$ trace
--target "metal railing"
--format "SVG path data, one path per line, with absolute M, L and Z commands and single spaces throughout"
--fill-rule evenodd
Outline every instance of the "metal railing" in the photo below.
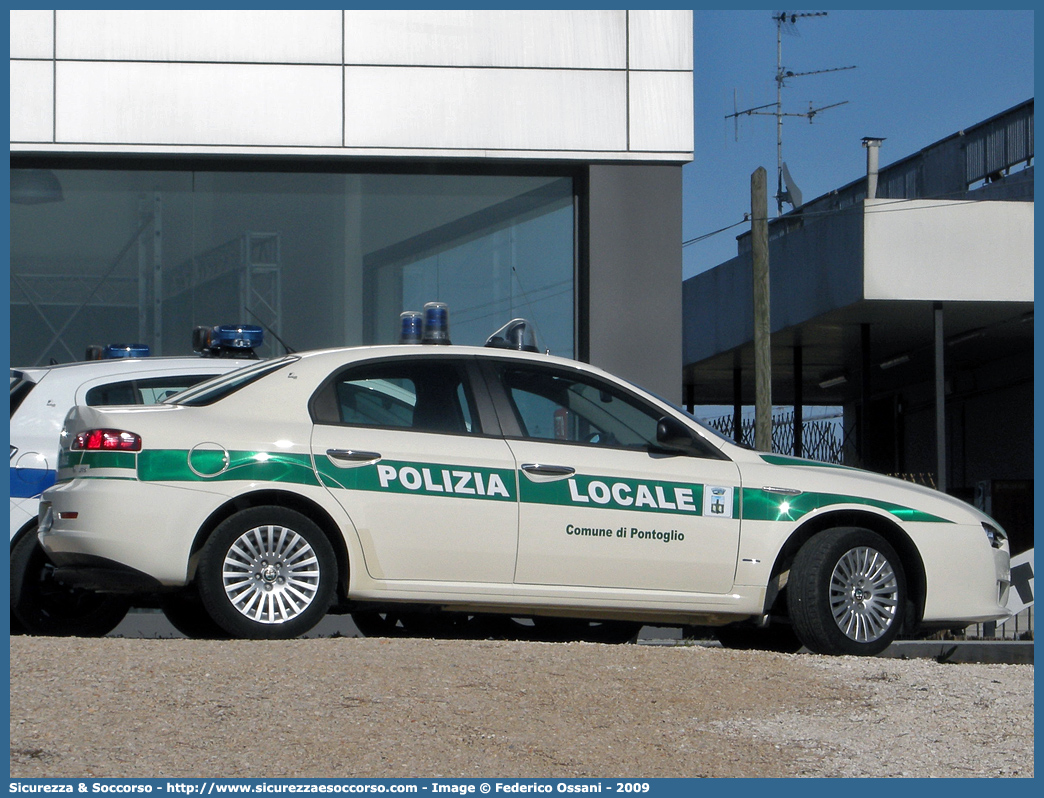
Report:
M 802 457 L 813 460 L 834 464 L 843 464 L 844 436 L 839 424 L 833 419 L 812 419 L 802 421 Z M 772 420 L 772 452 L 779 454 L 794 454 L 795 446 L 795 417 L 793 411 L 776 414 Z M 706 422 L 729 439 L 736 440 L 734 418 L 729 414 Z M 753 447 L 755 442 L 755 419 L 741 419 L 741 443 Z

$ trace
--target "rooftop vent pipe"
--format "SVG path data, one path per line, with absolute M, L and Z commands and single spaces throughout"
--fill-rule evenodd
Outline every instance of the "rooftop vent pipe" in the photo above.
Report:
M 881 144 L 885 139 L 874 137 L 863 137 L 862 143 L 867 152 L 867 199 L 871 200 L 876 199 L 879 167 L 879 151 Z

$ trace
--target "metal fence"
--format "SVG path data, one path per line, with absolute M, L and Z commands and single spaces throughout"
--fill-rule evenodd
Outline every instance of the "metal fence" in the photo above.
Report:
M 1034 639 L 1034 629 L 1033 606 L 1029 606 L 1002 624 L 992 623 L 976 624 L 964 630 L 965 639 L 976 640 L 989 640 L 1030 641 Z
M 836 419 L 813 419 L 802 421 L 802 447 L 801 456 L 813 460 L 835 464 L 843 464 L 844 435 L 841 426 Z M 779 454 L 795 454 L 795 417 L 793 410 L 775 415 L 772 419 L 772 452 Z M 733 416 L 725 415 L 707 422 L 715 429 L 730 439 L 735 440 L 735 425 Z M 753 447 L 755 443 L 755 420 L 751 419 L 741 419 L 741 443 Z

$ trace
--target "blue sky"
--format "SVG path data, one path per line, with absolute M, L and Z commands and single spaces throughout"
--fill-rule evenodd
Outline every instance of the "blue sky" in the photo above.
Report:
M 783 92 L 783 111 L 796 113 L 842 101 L 848 104 L 822 112 L 812 123 L 800 118 L 784 119 L 783 157 L 806 202 L 865 175 L 866 155 L 860 140 L 865 136 L 885 137 L 879 159 L 882 167 L 1034 96 L 1034 11 L 918 10 L 840 10 L 831 10 L 826 17 L 798 20 L 795 35 L 783 35 L 783 67 L 797 73 L 854 65 L 857 69 L 791 79 Z M 750 174 L 762 165 L 769 174 L 769 217 L 775 216 L 776 134 L 774 116 L 742 116 L 739 121 L 739 141 L 734 140 L 734 123 L 724 117 L 733 110 L 733 90 L 737 90 L 740 110 L 775 101 L 776 25 L 772 18 L 778 8 L 750 11 L 694 10 L 695 155 L 683 170 L 683 238 L 684 242 L 741 221 L 750 204 Z M 742 225 L 683 248 L 683 274 L 687 278 L 736 255 L 735 237 L 750 226 Z

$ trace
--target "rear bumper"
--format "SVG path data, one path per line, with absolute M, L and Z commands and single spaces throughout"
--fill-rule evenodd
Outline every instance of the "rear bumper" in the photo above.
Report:
M 81 573 L 66 572 L 63 579 L 75 579 L 81 587 L 89 579 L 106 582 L 106 589 L 129 582 L 136 585 L 150 585 L 151 589 L 182 586 L 188 583 L 191 554 L 196 534 L 208 517 L 227 497 L 207 491 L 127 480 L 103 480 L 91 479 L 62 483 L 46 492 L 40 508 L 40 544 L 59 568 L 76 570 Z
M 154 577 L 118 563 L 87 555 L 80 555 L 72 558 L 73 562 L 65 564 L 57 561 L 54 576 L 55 580 L 66 586 L 86 589 L 97 592 L 127 594 L 154 594 L 163 590 L 162 584 Z

